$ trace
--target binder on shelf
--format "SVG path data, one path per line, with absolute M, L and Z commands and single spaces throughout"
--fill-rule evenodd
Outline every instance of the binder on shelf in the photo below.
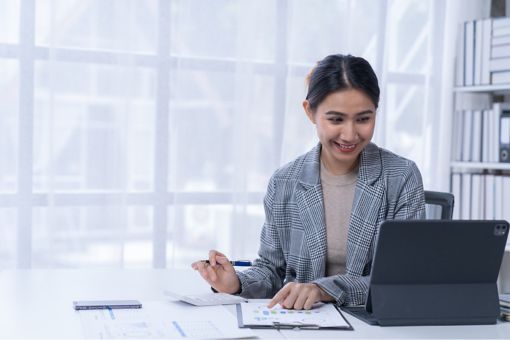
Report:
M 492 45 L 493 47 L 496 46 L 508 44 L 510 44 L 510 35 L 505 36 L 495 37 L 493 36 L 491 40 L 492 41 Z
M 495 219 L 502 219 L 503 217 L 503 180 L 502 176 L 495 176 L 494 191 L 494 200 L 495 198 L 494 211 Z
M 481 70 L 482 74 L 481 75 L 481 84 L 486 85 L 490 84 L 491 80 L 491 76 L 489 66 L 491 55 L 491 45 L 492 23 L 492 19 L 486 19 L 482 21 L 482 27 L 483 31 L 482 36 L 482 51 Z
M 483 126 L 482 123 L 482 111 L 480 110 L 473 111 L 472 132 L 472 140 L 471 155 L 470 160 L 473 162 L 481 162 L 482 140 L 482 130 Z
M 510 56 L 510 44 L 505 44 L 503 45 L 493 46 L 491 52 L 491 56 L 493 59 L 502 58 L 509 58 Z
M 502 201 L 503 207 L 502 214 L 502 219 L 506 220 L 510 220 L 510 209 L 508 208 L 510 200 L 510 176 L 501 176 L 502 178 L 502 189 L 503 187 L 502 194 Z
M 461 208 L 461 219 L 466 220 L 470 219 L 471 215 L 471 174 L 467 173 L 463 173 L 462 175 L 461 186 L 462 184 L 461 193 L 461 198 L 460 202 Z
M 454 117 L 454 136 L 453 140 L 454 140 L 452 151 L 455 161 L 463 161 L 462 155 L 462 151 L 463 147 L 462 148 L 463 138 L 463 124 L 464 112 L 460 110 L 456 110 Z
M 499 161 L 505 163 L 510 163 L 510 103 L 494 103 L 494 110 L 497 118 L 499 116 Z
M 500 18 L 496 18 L 492 21 L 494 21 L 493 26 L 495 30 L 499 30 L 506 27 L 510 27 L 510 17 L 498 17 Z
M 478 85 L 482 83 L 481 79 L 482 73 L 482 54 L 483 56 L 482 50 L 483 28 L 483 22 L 479 20 L 474 22 L 474 60 L 473 58 L 474 63 L 474 67 L 473 84 Z
M 493 36 L 496 37 L 505 36 L 510 35 L 510 25 L 504 24 L 506 25 L 502 25 L 502 23 L 505 21 L 499 20 L 494 20 L 493 31 Z
M 491 59 L 489 68 L 491 72 L 506 71 L 510 70 L 510 58 L 499 58 L 497 59 Z
M 496 219 L 494 212 L 495 212 L 495 206 L 494 208 L 495 199 L 494 186 L 495 180 L 495 176 L 491 174 L 488 174 L 484 176 L 485 182 L 485 202 L 484 215 L 484 219 Z
M 465 110 L 463 116 L 464 116 L 463 120 L 462 139 L 462 161 L 471 161 L 472 149 L 472 131 L 473 115 L 471 110 Z
M 493 107 L 491 117 L 491 150 L 492 148 L 491 157 L 491 162 L 499 162 L 499 125 L 500 119 L 495 107 Z
M 482 148 L 481 161 L 484 162 L 489 162 L 490 150 L 489 152 L 490 142 L 490 111 L 488 110 L 482 110 Z
M 475 31 L 474 33 L 475 28 L 474 21 L 469 21 L 465 23 L 465 59 L 466 57 L 465 66 L 465 80 L 464 85 L 469 86 L 473 86 L 474 66 L 474 47 Z
M 461 174 L 459 173 L 453 173 L 452 176 L 452 186 L 451 191 L 453 194 L 456 202 L 460 202 L 461 192 Z M 461 215 L 460 210 L 460 203 L 457 208 L 456 206 L 453 211 L 453 215 L 452 218 L 456 220 L 460 219 Z
M 463 23 L 459 25 L 458 42 L 457 47 L 456 70 L 456 86 L 465 86 L 465 23 Z
M 510 84 L 510 70 L 508 71 L 493 72 L 491 75 L 491 83 L 496 85 L 503 84 Z M 510 49 L 510 44 L 508 48 Z
M 482 199 L 481 195 L 482 191 L 481 183 L 482 177 L 480 174 L 471 174 L 471 181 L 472 182 L 471 189 L 471 210 L 470 219 L 475 220 L 482 219 L 482 214 L 481 209 Z

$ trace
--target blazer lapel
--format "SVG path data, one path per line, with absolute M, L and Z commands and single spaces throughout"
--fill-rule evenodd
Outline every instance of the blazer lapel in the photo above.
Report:
M 347 272 L 350 274 L 361 275 L 367 262 L 375 232 L 379 222 L 380 208 L 384 199 L 385 192 L 380 178 L 382 170 L 380 153 L 378 148 L 375 144 L 371 143 L 362 152 L 360 161 L 359 172 L 349 227 L 347 242 Z
M 324 214 L 324 206 L 322 188 L 320 181 L 320 152 L 321 148 L 319 144 L 310 152 L 303 166 L 300 180 L 296 188 L 296 202 L 304 229 L 304 233 L 311 260 L 313 274 L 313 279 L 323 277 L 325 273 L 326 247 L 326 230 Z

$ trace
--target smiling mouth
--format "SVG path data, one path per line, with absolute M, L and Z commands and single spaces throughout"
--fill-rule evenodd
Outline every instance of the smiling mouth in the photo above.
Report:
M 338 150 L 342 152 L 351 152 L 355 150 L 357 145 L 358 144 L 342 144 L 335 142 L 334 143 L 335 145 Z

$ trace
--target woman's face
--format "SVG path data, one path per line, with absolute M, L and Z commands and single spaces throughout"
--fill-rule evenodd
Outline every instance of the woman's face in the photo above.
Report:
M 349 89 L 340 91 L 334 92 L 325 97 L 314 112 L 310 108 L 309 102 L 306 99 L 303 104 L 308 117 L 316 127 L 318 136 L 322 146 L 321 159 L 329 171 L 338 175 L 350 172 L 356 164 L 358 157 L 361 152 L 370 141 L 373 135 L 375 126 L 376 110 L 375 106 L 369 97 L 361 91 L 354 89 Z

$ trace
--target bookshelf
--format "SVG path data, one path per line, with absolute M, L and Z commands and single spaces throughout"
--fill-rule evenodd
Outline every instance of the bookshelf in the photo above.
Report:
M 510 162 L 502 160 L 500 153 L 500 142 L 510 136 L 510 85 L 510 17 L 472 20 L 462 23 L 459 28 L 456 63 L 455 85 L 453 89 L 454 100 L 452 134 L 452 151 L 450 163 L 450 189 L 456 199 L 453 219 L 503 219 L 510 222 Z M 510 240 L 506 250 L 510 252 Z M 506 143 L 510 144 L 510 139 Z
M 451 169 L 468 170 L 481 170 L 479 171 L 488 170 L 502 170 L 502 171 L 506 170 L 510 171 L 510 163 L 506 163 L 484 162 L 464 162 L 452 161 L 450 165 Z
M 494 93 L 495 95 L 499 95 L 510 94 L 510 84 L 504 84 L 500 85 L 488 85 L 466 86 L 460 86 L 454 87 L 454 92 L 461 93 Z

